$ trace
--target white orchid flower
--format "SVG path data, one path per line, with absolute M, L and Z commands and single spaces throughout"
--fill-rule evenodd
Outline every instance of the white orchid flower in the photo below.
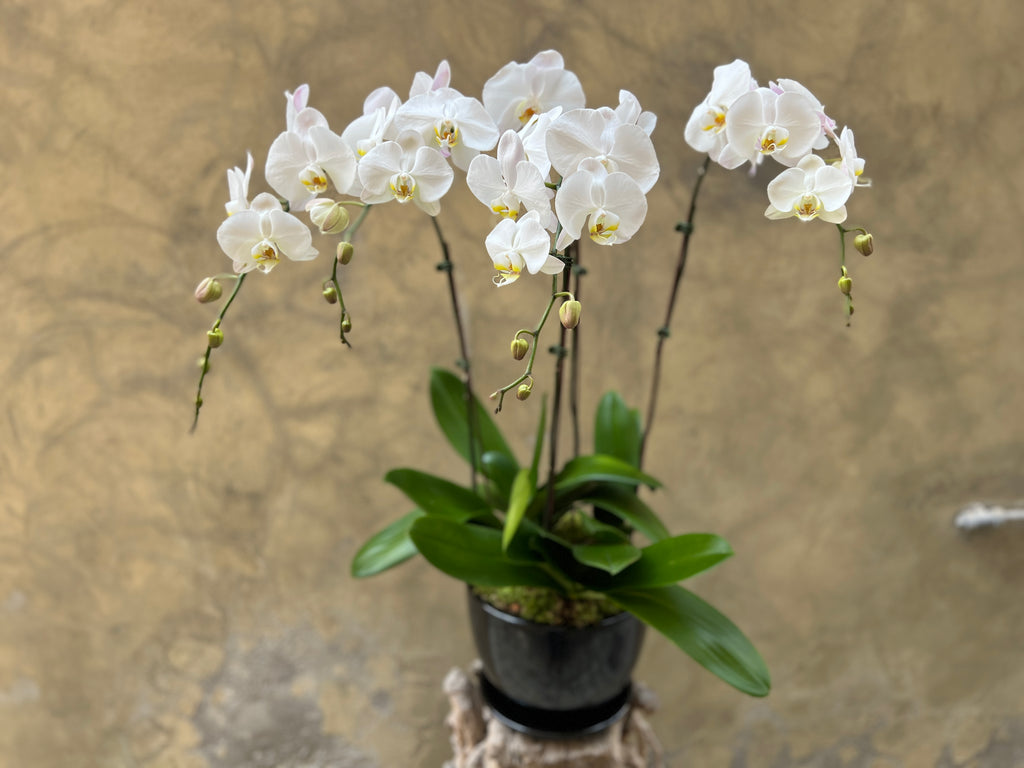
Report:
M 658 179 L 660 169 L 653 143 L 644 129 L 635 124 L 622 124 L 612 109 L 605 107 L 600 109 L 578 109 L 565 112 L 553 122 L 547 132 L 547 150 L 552 166 L 564 177 L 571 175 L 588 158 L 597 159 L 610 173 L 619 172 L 625 173 L 636 181 L 645 195 Z
M 493 282 L 500 287 L 515 282 L 525 268 L 530 274 L 558 274 L 564 267 L 563 262 L 550 254 L 550 234 L 542 225 L 537 211 L 530 211 L 518 220 L 502 219 L 485 239 L 485 247 L 498 274 L 493 277 Z
M 649 136 L 653 133 L 658 119 L 654 113 L 647 111 L 643 111 L 639 102 L 635 95 L 629 91 L 622 89 L 619 93 L 619 106 L 614 110 L 616 118 L 621 124 L 629 124 L 638 125 Z
M 363 157 L 374 147 L 385 141 L 396 139 L 398 131 L 394 127 L 394 117 L 402 102 L 398 95 L 391 88 L 377 88 L 364 100 L 363 115 L 352 121 L 342 132 L 341 138 L 356 154 L 357 158 Z M 352 193 L 358 195 L 359 189 Z
M 518 133 L 524 149 L 526 159 L 536 166 L 545 180 L 549 179 L 551 167 L 551 163 L 547 153 L 546 136 L 552 122 L 562 114 L 563 108 L 556 107 L 551 110 L 531 117 Z
M 295 121 L 297 114 L 308 106 L 309 88 L 308 84 L 303 84 L 298 87 L 294 93 L 287 91 L 284 92 L 286 100 L 286 131 L 295 131 Z
M 415 74 L 412 85 L 409 92 L 409 99 L 436 90 L 449 87 L 451 76 L 450 66 L 447 60 L 442 60 L 439 64 L 434 76 L 432 77 L 425 72 L 420 71 Z
M 764 215 L 774 220 L 796 217 L 802 221 L 810 221 L 817 218 L 830 223 L 842 223 L 847 215 L 845 204 L 853 189 L 853 181 L 846 170 L 826 164 L 822 158 L 814 154 L 805 156 L 794 168 L 786 169 L 768 184 L 767 190 L 770 203 Z
M 566 110 L 581 108 L 585 105 L 585 96 L 579 80 L 575 74 L 565 69 L 562 57 L 557 51 L 549 50 L 538 53 L 527 63 L 509 62 L 484 84 L 482 95 L 483 104 L 496 123 L 500 131 L 520 128 L 528 122 L 532 116 L 544 113 L 558 106 Z
M 230 201 L 224 205 L 229 216 L 249 208 L 248 193 L 248 188 L 253 167 L 253 156 L 247 152 L 247 164 L 244 172 L 237 166 L 227 171 L 227 177 L 230 197 Z
M 620 171 L 610 173 L 600 161 L 592 158 L 583 161 L 577 171 L 564 178 L 555 199 L 555 210 L 563 228 L 555 247 L 560 250 L 579 238 L 585 224 L 591 240 L 603 246 L 628 241 L 643 223 L 647 210 L 646 198 L 639 184 L 630 176 Z
M 293 130 L 283 132 L 274 141 L 269 149 L 265 173 L 267 181 L 277 193 L 288 201 L 293 209 L 303 209 L 309 200 L 326 191 L 329 180 L 339 193 L 346 193 L 352 185 L 356 175 L 356 158 L 349 146 L 336 134 L 331 131 L 325 117 L 315 109 L 307 107 L 296 113 L 293 123 Z
M 312 237 L 309 228 L 294 216 L 284 211 L 279 201 L 270 193 L 261 193 L 255 197 L 248 209 L 239 211 L 228 217 L 218 229 L 217 238 L 222 250 L 232 259 L 235 272 L 241 274 L 255 269 L 268 274 L 279 262 L 282 255 L 294 261 L 302 261 L 314 259 L 319 252 L 312 246 Z
M 409 129 L 421 132 L 429 146 L 435 146 L 445 158 L 450 157 L 453 163 L 462 170 L 466 170 L 473 158 L 481 152 L 494 148 L 499 136 L 497 128 L 490 116 L 478 100 L 464 96 L 455 89 L 441 88 L 414 97 L 400 107 L 395 116 L 395 124 L 399 131 Z
M 554 193 L 545 186 L 544 180 L 538 168 L 526 159 L 522 141 L 515 131 L 507 130 L 498 143 L 496 159 L 486 155 L 478 155 L 470 163 L 466 179 L 468 187 L 477 199 L 501 216 L 515 220 L 524 209 L 538 212 L 543 227 L 553 231 L 558 223 L 549 203 Z
M 833 164 L 841 168 L 849 174 L 855 186 L 862 187 L 871 186 L 871 180 L 862 176 L 865 166 L 865 161 L 857 155 L 853 131 L 845 126 L 837 139 L 840 155 L 840 160 Z
M 794 166 L 811 151 L 821 132 L 821 122 L 812 99 L 802 93 L 792 92 L 776 93 L 768 88 L 759 88 L 740 97 L 731 106 L 725 128 L 728 144 L 721 152 L 718 162 L 726 168 L 735 168 L 747 161 L 756 164 L 759 155 L 771 156 L 783 165 Z
M 358 164 L 358 173 L 363 186 L 362 200 L 369 204 L 383 203 L 394 199 L 401 203 L 412 202 L 429 215 L 436 216 L 440 210 L 440 200 L 452 184 L 454 173 L 445 159 L 438 150 L 424 146 L 419 133 L 410 130 L 400 133 L 396 141 L 386 141 L 369 151 Z
M 720 154 L 728 143 L 725 132 L 729 110 L 738 98 L 756 88 L 756 83 L 751 76 L 750 67 L 745 61 L 737 59 L 729 64 L 715 67 L 712 87 L 708 95 L 693 111 L 684 130 L 684 138 L 690 146 L 699 152 L 710 154 L 713 161 L 718 162 Z
M 774 93 L 781 94 L 787 92 L 801 93 L 809 99 L 813 105 L 820 122 L 820 134 L 812 146 L 816 150 L 826 149 L 829 142 L 829 137 L 836 138 L 835 132 L 836 122 L 826 114 L 824 106 L 813 94 L 810 90 L 795 80 L 782 78 L 775 82 L 769 82 L 769 87 Z

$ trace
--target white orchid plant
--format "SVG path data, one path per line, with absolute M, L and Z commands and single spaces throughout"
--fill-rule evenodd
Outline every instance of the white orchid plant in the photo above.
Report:
M 339 309 L 340 340 L 347 346 L 353 320 L 342 296 L 339 269 L 352 260 L 356 235 L 373 207 L 391 202 L 412 203 L 433 222 L 451 295 L 460 374 L 434 369 L 429 383 L 433 411 L 446 438 L 470 466 L 467 486 L 411 469 L 394 469 L 384 478 L 409 497 L 415 509 L 372 537 L 355 555 L 351 571 L 357 578 L 376 574 L 420 553 L 438 569 L 479 589 L 519 587 L 549 591 L 570 600 L 595 599 L 638 616 L 723 680 L 750 695 L 768 694 L 769 672 L 755 648 L 729 619 L 678 583 L 733 554 L 727 542 L 712 533 L 671 534 L 637 491 L 660 483 L 642 470 L 644 451 L 654 421 L 662 355 L 692 235 L 698 192 L 712 161 L 730 170 L 748 164 L 752 175 L 768 156 L 785 167 L 767 186 L 767 218 L 828 221 L 839 229 L 840 288 L 848 318 L 853 309 L 845 243 L 851 233 L 856 250 L 867 256 L 874 246 L 867 230 L 845 228 L 847 200 L 856 188 L 867 185 L 851 129 L 836 133 L 836 123 L 806 87 L 785 78 L 760 88 L 741 59 L 716 68 L 710 93 L 694 110 L 682 133 L 692 148 L 707 155 L 699 168 L 687 219 L 676 226 L 682 240 L 662 327 L 658 330 L 645 420 L 615 393 L 603 395 L 596 412 L 593 453 L 580 452 L 578 437 L 571 457 L 562 464 L 557 457 L 564 388 L 570 392 L 574 422 L 579 364 L 576 342 L 580 317 L 581 240 L 616 248 L 628 242 L 643 224 L 660 169 L 652 138 L 657 119 L 624 89 L 616 107 L 587 108 L 581 83 L 555 51 L 543 51 L 526 63 L 509 62 L 484 84 L 480 101 L 451 87 L 450 67 L 443 61 L 433 76 L 419 71 L 405 100 L 386 86 L 369 93 L 358 116 L 337 134 L 320 111 L 310 106 L 307 85 L 286 93 L 285 128 L 266 153 L 265 179 L 273 190 L 248 198 L 254 160 L 228 171 L 229 201 L 217 237 L 235 272 L 206 278 L 195 290 L 200 303 L 217 301 L 228 279 L 234 287 L 209 331 L 195 403 L 197 423 L 212 351 L 223 343 L 222 321 L 250 272 L 270 273 L 283 258 L 302 262 L 317 257 L 312 230 L 337 239 L 329 276 L 320 284 L 326 301 Z M 537 439 L 529 461 L 521 462 L 477 397 L 451 256 L 437 217 L 458 172 L 496 222 L 482 241 L 498 287 L 512 286 L 525 273 L 550 275 L 551 295 L 537 325 L 514 332 L 510 352 L 526 369 L 489 396 L 498 413 L 509 391 L 521 402 L 531 395 L 541 335 L 556 303 L 561 326 L 553 346 L 554 381 L 550 419 L 545 398 L 539 409 Z

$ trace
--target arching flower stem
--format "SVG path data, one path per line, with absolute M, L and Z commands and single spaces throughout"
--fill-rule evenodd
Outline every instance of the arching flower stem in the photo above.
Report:
M 337 259 L 333 259 L 332 272 L 326 283 L 334 288 L 336 292 L 340 311 L 339 322 L 339 334 L 341 342 L 348 347 L 352 346 L 346 336 L 346 320 L 351 323 L 344 303 L 343 294 L 337 276 L 339 263 Z M 344 204 L 363 206 L 358 218 L 343 232 L 342 239 L 350 242 L 355 236 L 372 207 L 371 205 L 352 201 L 343 201 Z
M 532 329 L 518 329 L 513 338 L 519 339 L 522 335 L 528 335 L 532 337 L 533 341 L 530 346 L 530 353 L 524 373 L 510 383 L 491 393 L 489 399 L 499 401 L 494 413 L 499 413 L 503 406 L 504 396 L 511 390 L 532 378 L 532 373 L 537 351 L 539 336 L 549 316 L 556 299 L 563 297 L 570 301 L 574 298 L 572 292 L 558 290 L 558 275 L 552 275 L 552 294 L 544 311 L 536 327 Z M 564 270 L 563 275 L 569 272 Z
M 194 432 L 197 426 L 199 415 L 203 402 L 201 394 L 205 377 L 209 370 L 209 360 L 214 347 L 208 343 L 205 353 L 201 360 L 201 369 L 195 401 L 195 410 L 193 423 L 190 429 L 190 433 Z M 215 322 L 211 327 L 211 331 L 218 330 L 229 308 L 235 299 L 248 273 L 230 276 L 236 279 L 235 285 L 229 297 L 221 309 Z
M 548 487 L 543 522 L 544 530 L 551 530 L 554 520 L 554 481 L 557 470 L 557 454 L 563 379 L 567 328 L 560 323 L 559 344 L 551 350 L 556 356 L 553 403 L 552 407 L 548 453 Z M 552 303 L 556 295 L 569 294 L 571 266 L 562 272 L 562 291 L 552 297 Z M 553 284 L 557 280 L 557 276 L 553 276 Z M 566 257 L 571 257 L 571 253 L 566 253 Z
M 691 197 L 690 205 L 686 220 L 675 227 L 683 235 L 664 322 L 657 332 L 658 338 L 656 346 L 648 405 L 639 452 L 639 465 L 642 469 L 644 453 L 651 430 L 653 426 L 661 375 L 662 353 L 664 344 L 670 334 L 670 325 L 680 285 L 685 269 L 690 241 L 694 230 L 694 220 L 699 192 L 711 162 L 711 158 L 709 154 L 698 169 Z
M 430 216 L 442 253 L 442 262 L 438 264 L 438 270 L 446 273 L 461 357 L 457 362 L 457 366 L 463 371 L 465 388 L 465 398 L 467 414 L 471 479 L 471 487 L 475 493 L 477 489 L 478 455 L 479 445 L 474 392 L 472 384 L 471 366 L 466 333 L 461 314 L 448 243 L 445 238 L 439 224 L 437 216 Z

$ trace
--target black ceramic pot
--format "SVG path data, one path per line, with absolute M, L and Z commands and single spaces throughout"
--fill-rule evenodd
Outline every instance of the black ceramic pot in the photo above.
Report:
M 485 698 L 498 718 L 514 729 L 537 736 L 557 736 L 601 731 L 624 715 L 629 706 L 631 674 L 643 642 L 645 625 L 629 613 L 617 614 L 585 629 L 538 624 L 504 612 L 483 601 L 469 590 L 469 613 L 476 647 L 483 665 L 481 687 Z

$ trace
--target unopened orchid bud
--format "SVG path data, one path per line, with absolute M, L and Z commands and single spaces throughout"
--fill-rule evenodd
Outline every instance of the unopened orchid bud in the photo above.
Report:
M 349 225 L 349 215 L 345 207 L 328 198 L 318 198 L 307 204 L 307 210 L 313 223 L 317 226 L 322 234 L 328 235 L 342 233 Z
M 210 369 L 209 361 L 207 355 L 202 355 L 197 360 L 197 367 L 204 373 L 208 373 Z
M 208 345 L 212 348 L 217 348 L 221 346 L 224 340 L 224 336 L 223 331 L 219 328 L 215 328 L 207 331 Z
M 338 244 L 336 254 L 337 261 L 343 265 L 347 265 L 352 259 L 354 252 L 354 246 L 349 242 L 343 241 Z
M 529 346 L 529 342 L 525 339 L 517 337 L 511 343 L 511 351 L 512 355 L 515 360 L 522 360 L 527 353 Z
M 856 235 L 853 242 L 855 249 L 865 257 L 871 255 L 873 252 L 873 236 L 869 233 Z
M 525 401 L 530 395 L 532 391 L 532 383 L 522 383 L 518 388 L 516 392 L 516 398 L 521 401 Z
M 559 317 L 562 325 L 567 329 L 574 329 L 578 324 L 580 319 L 581 309 L 581 305 L 579 301 L 573 300 L 564 301 L 559 310 Z
M 341 329 L 343 333 L 349 333 L 352 329 L 352 323 L 347 314 L 341 321 Z
M 195 298 L 200 303 L 209 303 L 215 301 L 221 297 L 222 293 L 222 286 L 214 277 L 207 277 L 199 283 L 195 290 Z
M 328 284 L 323 289 L 322 294 L 326 302 L 332 305 L 338 303 L 338 297 L 337 292 L 333 285 Z
M 847 267 L 841 266 L 842 274 L 837 283 L 839 289 L 842 294 L 849 297 L 852 291 L 852 280 L 848 274 Z

